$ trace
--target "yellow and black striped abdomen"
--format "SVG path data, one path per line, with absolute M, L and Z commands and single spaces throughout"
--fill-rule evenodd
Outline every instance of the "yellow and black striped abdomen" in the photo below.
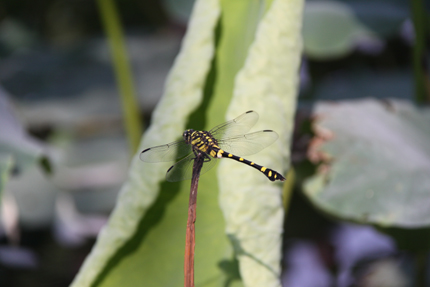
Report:
M 215 147 L 213 147 L 211 151 L 216 153 L 216 157 L 221 158 L 221 157 L 228 158 L 244 163 L 258 170 L 264 174 L 270 179 L 268 180 L 274 181 L 276 180 L 285 181 L 285 177 L 283 176 L 279 173 L 273 170 L 257 164 L 255 163 L 227 152 Z

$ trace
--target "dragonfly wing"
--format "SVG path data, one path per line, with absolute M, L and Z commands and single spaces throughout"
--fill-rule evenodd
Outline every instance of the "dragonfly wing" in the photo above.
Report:
M 176 164 L 170 167 L 166 174 L 166 180 L 170 182 L 175 182 L 184 180 L 188 180 L 192 178 L 194 160 L 196 155 L 191 154 L 190 155 L 176 163 Z M 216 165 L 216 159 L 212 159 L 207 157 L 200 172 L 200 176 L 211 169 Z
M 200 172 L 200 175 L 202 175 L 207 172 L 215 166 L 217 162 L 217 159 L 215 158 L 211 158 L 207 157 Z
M 224 138 L 247 133 L 257 122 L 259 117 L 257 112 L 253 111 L 247 111 L 247 112 L 232 120 L 226 122 L 215 127 L 209 131 L 214 138 L 218 139 L 222 139 Z
M 177 159 L 183 157 L 192 152 L 191 146 L 182 139 L 168 144 L 153 147 L 143 150 L 140 155 L 140 159 L 145 162 L 163 162 L 174 161 Z
M 218 141 L 218 146 L 225 151 L 236 155 L 243 156 L 255 154 L 270 145 L 278 139 L 278 134 L 271 130 L 263 130 L 243 135 L 227 138 Z

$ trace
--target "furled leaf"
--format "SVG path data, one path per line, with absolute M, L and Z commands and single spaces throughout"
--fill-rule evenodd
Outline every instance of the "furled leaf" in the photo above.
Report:
M 106 227 L 102 230 L 92 251 L 71 286 L 138 286 L 143 284 L 147 286 L 176 286 L 182 281 L 182 268 L 187 208 L 186 193 L 179 194 L 179 184 L 167 184 L 162 186 L 160 195 L 160 182 L 164 180 L 165 173 L 169 166 L 168 163 L 156 164 L 146 164 L 140 161 L 137 153 L 132 162 L 128 180 L 121 190 L 117 205 L 114 210 Z M 214 54 L 214 31 L 219 15 L 219 8 L 216 0 L 210 1 L 198 1 L 195 6 L 187 34 L 183 42 L 181 51 L 176 60 L 167 80 L 165 94 L 153 114 L 152 123 L 141 144 L 141 149 L 175 140 L 180 136 L 185 128 L 187 117 L 194 111 L 201 101 L 207 73 Z M 211 249 L 216 244 L 211 244 Z
M 251 158 L 254 162 L 267 166 L 285 174 L 287 170 L 290 156 L 289 149 L 296 104 L 298 73 L 302 44 L 300 33 L 303 1 L 295 1 L 275 0 L 259 24 L 254 41 L 251 46 L 244 66 L 237 75 L 234 88 L 234 95 L 227 114 L 228 119 L 244 110 L 254 109 L 260 113 L 260 119 L 254 130 L 273 129 L 279 133 L 280 137 L 277 142 Z M 280 269 L 283 221 L 284 215 L 281 194 L 282 183 L 270 182 L 262 175 L 246 166 L 242 166 L 233 161 L 221 161 L 219 168 L 220 202 L 226 221 L 228 235 L 233 244 L 239 260 L 241 275 L 245 286 L 280 286 Z
M 310 153 L 313 159 L 321 159 L 322 163 L 315 175 L 305 182 L 304 189 L 306 194 L 315 205 L 326 212 L 339 218 L 386 227 L 418 228 L 429 227 L 430 221 L 430 110 L 426 108 L 419 109 L 404 101 L 394 101 L 382 102 L 368 99 L 359 101 L 346 101 L 335 103 L 317 103 L 314 113 L 317 119 L 315 126 L 319 138 Z
M 153 115 L 150 128 L 145 135 L 141 148 L 168 143 L 180 136 L 186 126 L 195 129 L 207 129 L 242 114 L 248 109 L 256 109 L 261 117 L 261 126 L 276 129 L 281 138 L 265 158 L 274 162 L 273 167 L 284 173 L 289 149 L 285 147 L 289 139 L 295 102 L 296 86 L 301 44 L 299 36 L 302 1 L 277 0 L 273 9 L 268 2 L 222 0 L 220 4 L 214 0 L 206 1 L 196 1 L 184 44 L 166 83 L 166 91 Z M 93 250 L 82 267 L 72 286 L 179 286 L 183 284 L 183 261 L 189 188 L 189 181 L 174 184 L 166 183 L 160 184 L 170 163 L 143 163 L 135 157 L 132 163 L 128 180 L 122 189 L 119 201 L 106 227 L 101 233 Z M 200 177 L 197 209 L 195 266 L 195 286 L 242 286 L 234 253 L 225 231 L 225 225 L 218 203 L 218 187 L 216 168 Z M 254 275 L 260 279 L 248 286 L 278 286 L 281 245 L 282 216 L 280 186 L 269 181 L 262 174 L 248 167 L 247 171 L 253 176 L 259 177 L 260 192 L 268 192 L 269 208 L 254 206 L 252 210 L 255 214 L 260 207 L 264 211 L 258 221 L 275 219 L 268 232 L 270 252 L 262 256 L 260 242 L 266 245 L 268 241 L 250 241 L 248 235 L 243 238 L 230 231 L 228 235 L 236 247 L 246 241 L 253 243 L 243 245 L 248 255 L 255 258 L 260 264 L 247 264 L 239 248 L 240 271 L 247 285 Z M 246 100 L 239 95 L 233 103 L 237 110 L 224 117 L 233 93 L 251 83 L 262 74 L 270 88 L 253 92 Z M 256 64 L 257 72 L 250 81 L 234 85 L 234 79 L 246 61 L 250 61 L 244 71 L 249 71 Z M 231 174 L 228 181 L 235 180 L 237 185 L 251 186 L 255 183 Z M 247 229 L 261 229 L 256 225 L 250 224 Z M 261 105 L 267 97 L 274 97 L 265 105 Z M 228 221 L 228 207 L 222 206 Z M 252 52 L 248 53 L 249 46 L 254 42 Z M 258 40 L 254 39 L 257 28 Z M 257 233 L 263 237 L 267 234 Z

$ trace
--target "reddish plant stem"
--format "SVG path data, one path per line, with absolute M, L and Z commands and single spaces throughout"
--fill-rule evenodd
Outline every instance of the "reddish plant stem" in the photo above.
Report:
M 184 261 L 184 287 L 194 287 L 194 261 L 195 239 L 195 232 L 196 210 L 197 192 L 200 173 L 204 160 L 204 156 L 200 153 L 198 153 L 194 161 L 193 168 L 193 172 L 191 185 L 190 192 L 188 214 L 187 226 L 186 235 L 185 256 Z

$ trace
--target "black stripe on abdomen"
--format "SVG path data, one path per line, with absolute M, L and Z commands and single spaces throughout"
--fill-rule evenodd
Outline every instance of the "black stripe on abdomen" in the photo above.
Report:
M 229 158 L 246 164 L 258 170 L 264 174 L 272 181 L 278 180 L 285 181 L 285 179 L 282 175 L 277 172 L 273 170 L 257 164 L 241 157 L 239 157 L 230 153 L 220 150 L 217 152 L 222 154 L 220 155 L 225 158 Z

